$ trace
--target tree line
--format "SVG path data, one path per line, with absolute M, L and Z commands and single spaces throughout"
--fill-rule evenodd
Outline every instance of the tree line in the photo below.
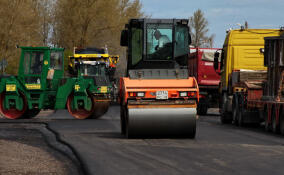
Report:
M 1 27 L 0 34 L 0 61 L 4 59 L 9 63 L 4 72 L 11 74 L 17 74 L 20 54 L 20 50 L 16 49 L 16 45 L 23 46 L 45 46 L 64 47 L 66 51 L 67 55 L 72 53 L 74 46 L 84 47 L 89 46 L 102 47 L 107 46 L 110 53 L 121 54 L 122 52 L 119 46 L 120 31 L 123 29 L 129 18 L 138 18 L 144 15 L 141 10 L 142 6 L 140 0 L 51 0 L 0 0 L 0 23 Z
M 65 48 L 65 66 L 68 62 L 67 57 L 72 54 L 74 46 L 85 47 L 103 47 L 107 46 L 110 54 L 118 54 L 121 58 L 118 67 L 118 76 L 122 76 L 126 66 L 126 58 L 125 50 L 120 45 L 120 32 L 130 18 L 148 17 L 142 12 L 142 5 L 140 0 L 51 0 L 0 0 L 0 23 L 1 27 L 0 34 L 0 57 L 1 63 L 3 59 L 7 61 L 8 65 L 4 71 L 8 74 L 17 74 L 20 55 L 20 50 L 15 47 L 16 45 L 23 46 L 48 46 L 61 47 Z M 205 38 L 209 41 L 203 41 L 203 43 L 210 41 L 213 43 L 214 36 L 206 37 L 208 22 L 204 17 L 202 12 L 198 9 L 190 19 L 191 32 L 193 39 L 193 43 L 197 46 L 201 46 L 199 42 Z

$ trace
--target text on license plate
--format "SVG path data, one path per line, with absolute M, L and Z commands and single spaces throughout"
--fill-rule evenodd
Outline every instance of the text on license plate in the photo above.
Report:
M 168 99 L 168 91 L 157 91 L 156 94 L 156 99 Z

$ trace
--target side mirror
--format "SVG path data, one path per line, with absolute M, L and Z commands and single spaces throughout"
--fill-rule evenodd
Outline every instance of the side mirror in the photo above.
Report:
M 217 50 L 214 54 L 214 67 L 215 71 L 218 70 L 219 66 L 219 58 L 220 54 Z
M 122 30 L 121 34 L 120 45 L 123 46 L 128 46 L 128 30 Z

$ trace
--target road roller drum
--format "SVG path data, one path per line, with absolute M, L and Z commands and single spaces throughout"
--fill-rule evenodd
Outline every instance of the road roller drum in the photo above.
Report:
M 126 126 L 126 133 L 128 137 L 143 136 L 166 136 L 185 137 L 194 138 L 196 130 L 196 108 L 129 108 L 127 112 L 126 121 L 127 119 Z

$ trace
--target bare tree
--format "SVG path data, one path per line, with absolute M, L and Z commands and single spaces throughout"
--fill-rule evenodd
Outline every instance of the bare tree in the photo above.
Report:
M 199 8 L 198 10 L 194 12 L 193 16 L 189 18 L 190 34 L 191 32 L 192 40 L 192 45 L 194 45 L 196 47 L 213 47 L 213 46 L 215 35 L 207 36 L 208 30 L 209 32 L 208 26 L 208 22 L 206 18 L 205 19 L 204 14 Z
M 39 19 L 40 19 L 38 11 L 36 7 L 37 0 L 0 0 L 0 16 L 1 14 L 0 23 L 1 27 L 0 34 L 0 60 L 4 59 L 8 61 L 8 66 L 6 70 L 7 73 L 14 74 L 17 72 L 17 68 L 19 63 L 19 51 L 15 47 L 17 44 L 22 46 L 41 45 L 42 43 L 41 37 L 39 33 L 40 26 Z

